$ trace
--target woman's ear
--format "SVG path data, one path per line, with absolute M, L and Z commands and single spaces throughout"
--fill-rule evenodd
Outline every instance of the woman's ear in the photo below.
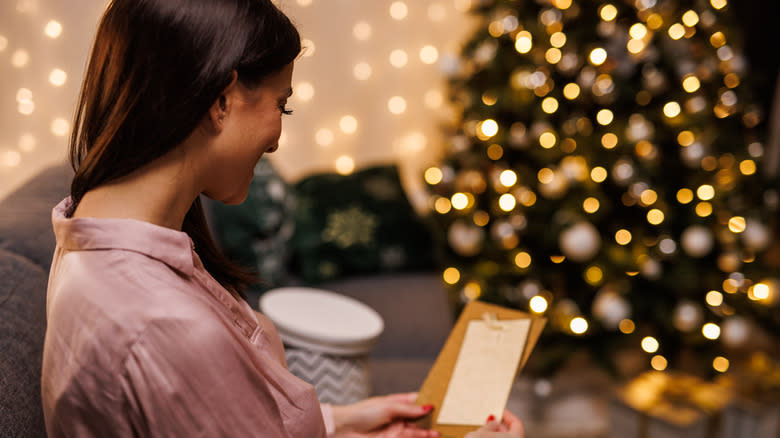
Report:
M 237 71 L 232 71 L 232 78 L 230 84 L 225 88 L 217 99 L 209 109 L 208 116 L 212 126 L 217 132 L 221 132 L 224 126 L 224 120 L 229 115 L 234 91 L 235 92 L 238 79 Z

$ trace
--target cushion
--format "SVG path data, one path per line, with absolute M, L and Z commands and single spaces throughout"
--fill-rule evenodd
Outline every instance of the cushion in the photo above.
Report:
M 43 270 L 25 258 L 0 249 L 0 303 L 0 437 L 41 437 L 45 436 L 40 387 L 43 341 L 45 333 L 45 299 L 47 276 Z
M 51 212 L 55 205 L 68 195 L 73 172 L 68 164 L 62 163 L 43 170 L 0 202 L 0 247 L 14 253 L 22 255 L 47 271 L 50 266 L 55 245 L 55 239 L 51 222 Z
M 404 192 L 396 166 L 376 166 L 349 175 L 327 174 L 318 174 L 307 177 L 295 185 L 297 207 L 295 212 L 294 257 L 297 272 L 305 283 L 313 284 L 349 275 L 418 270 L 430 270 L 434 269 L 431 233 L 416 215 Z
M 258 272 L 261 282 L 253 287 L 255 292 L 286 284 L 288 276 L 287 266 L 291 251 L 290 242 L 294 227 L 294 196 L 289 186 L 278 174 L 269 160 L 263 157 L 256 166 L 247 198 L 241 205 L 230 206 L 217 202 L 211 202 L 207 205 L 215 236 L 226 255 L 238 263 L 254 269 Z

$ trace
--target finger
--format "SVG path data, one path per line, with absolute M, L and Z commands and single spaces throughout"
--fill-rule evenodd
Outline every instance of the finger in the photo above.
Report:
M 509 410 L 505 410 L 503 416 L 503 421 L 507 426 L 510 431 L 518 431 L 522 433 L 521 436 L 524 436 L 524 427 L 522 421 L 516 416 L 511 412 Z
M 385 397 L 398 402 L 414 403 L 418 396 L 418 392 L 411 392 L 409 393 L 401 393 L 391 394 Z
M 390 406 L 388 406 L 388 410 L 392 418 L 416 418 L 427 414 L 433 410 L 433 405 L 427 405 L 421 406 L 406 402 L 392 402 Z

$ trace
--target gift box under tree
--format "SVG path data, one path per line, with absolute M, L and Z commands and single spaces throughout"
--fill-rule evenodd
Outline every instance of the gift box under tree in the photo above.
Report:
M 735 370 L 722 378 L 723 383 L 732 387 L 735 395 L 735 402 L 728 406 L 723 413 L 721 438 L 780 438 L 780 364 L 764 354 L 759 353 L 754 355 L 744 368 Z
M 733 394 L 730 386 L 720 382 L 707 382 L 693 376 L 677 373 L 651 371 L 641 375 L 617 390 L 610 403 L 610 438 L 702 438 L 723 437 L 722 420 L 723 410 L 733 401 Z

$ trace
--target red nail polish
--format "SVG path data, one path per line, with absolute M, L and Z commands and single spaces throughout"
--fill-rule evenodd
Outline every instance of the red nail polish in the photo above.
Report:
M 428 405 L 423 405 L 422 408 L 423 410 L 428 411 L 432 410 L 434 406 L 431 404 L 426 404 Z
M 487 422 L 490 422 L 495 420 L 495 416 L 494 415 L 490 415 L 487 419 Z

